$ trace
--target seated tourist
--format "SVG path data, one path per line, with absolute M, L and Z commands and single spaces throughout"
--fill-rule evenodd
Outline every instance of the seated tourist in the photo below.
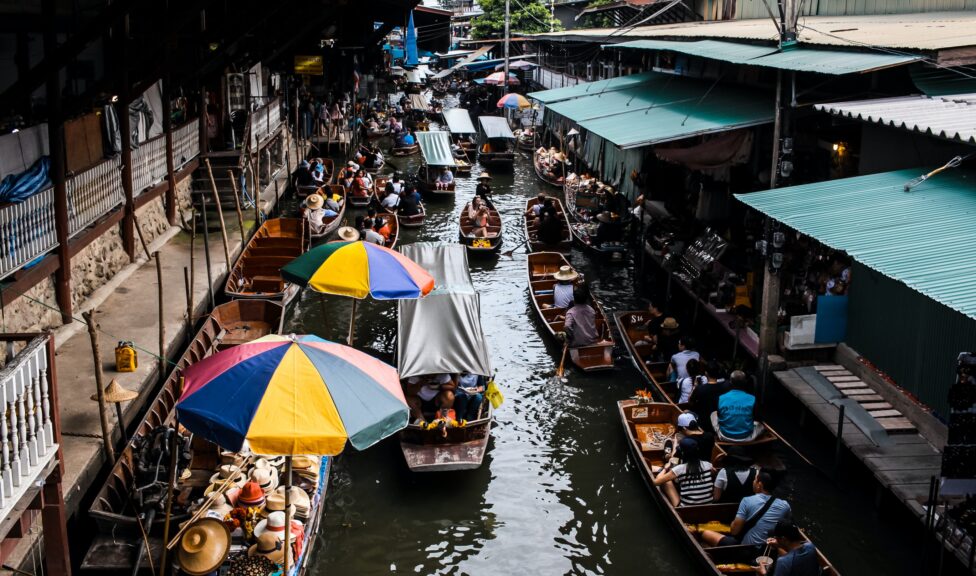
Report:
M 403 190 L 404 186 L 402 179 L 398 173 L 394 173 L 387 182 L 385 189 L 385 192 L 387 195 L 397 193 L 395 194 L 399 194 Z
M 761 550 L 776 525 L 781 521 L 791 519 L 791 507 L 787 501 L 773 496 L 772 492 L 777 485 L 776 471 L 763 467 L 756 475 L 753 485 L 755 494 L 742 499 L 739 506 L 728 535 L 708 530 L 701 532 L 700 537 L 704 545 L 714 547 L 719 546 L 746 545 L 755 547 L 757 552 Z M 757 553 L 751 553 L 751 560 Z
M 455 398 L 454 407 L 457 419 L 471 421 L 478 419 L 478 413 L 484 397 L 485 386 L 483 385 L 481 376 L 464 371 L 460 375 L 458 379 L 458 384 L 455 394 Z
M 713 491 L 714 502 L 725 503 L 738 503 L 744 498 L 754 494 L 753 485 L 758 469 L 754 464 L 754 460 L 738 446 L 727 446 L 722 448 L 726 453 L 721 463 L 722 467 L 716 476 Z
M 804 538 L 798 527 L 790 521 L 783 520 L 777 523 L 771 532 L 771 536 L 767 541 L 767 545 L 773 545 L 778 552 L 779 556 L 774 558 L 774 562 L 771 568 L 765 565 L 760 565 L 757 573 L 762 575 L 779 576 L 818 576 L 822 573 L 816 549 L 813 544 Z
M 707 382 L 707 378 L 702 373 L 702 368 L 698 358 L 690 358 L 686 364 L 685 368 L 687 376 L 678 380 L 677 384 L 679 395 L 678 403 L 683 404 L 689 402 L 694 389 L 701 384 Z
M 654 485 L 663 486 L 663 490 L 674 507 L 704 504 L 712 503 L 712 476 L 713 466 L 709 460 L 701 457 L 698 443 L 694 438 L 687 437 L 679 440 L 676 455 L 680 463 L 674 465 L 670 460 L 654 478 Z
M 390 192 L 382 199 L 381 206 L 389 210 L 393 210 L 397 209 L 400 205 L 401 201 L 400 196 L 397 192 Z
M 457 383 L 454 377 L 448 373 L 408 378 L 406 385 L 406 399 L 410 409 L 411 421 L 417 425 L 424 425 L 427 420 L 425 414 L 434 414 L 435 418 L 439 417 L 454 406 Z
M 702 429 L 698 422 L 697 415 L 691 412 L 686 411 L 678 415 L 676 426 L 676 440 L 680 440 L 687 437 L 695 440 L 698 444 L 699 452 L 699 456 L 706 460 L 710 460 L 715 443 L 713 434 Z
M 539 192 L 537 196 L 537 202 L 532 206 L 525 211 L 524 215 L 530 222 L 534 220 L 539 218 L 546 196 L 544 192 Z
M 414 216 L 420 213 L 420 206 L 412 194 L 408 194 L 406 190 L 400 192 L 398 203 L 399 211 L 400 216 Z
M 363 222 L 363 228 L 360 232 L 361 237 L 364 241 L 369 242 L 383 246 L 385 245 L 386 240 L 374 227 L 375 223 L 373 219 L 367 217 Z
M 731 390 L 719 396 L 717 410 L 710 415 L 712 425 L 719 439 L 726 442 L 750 442 L 760 436 L 764 431 L 763 423 L 755 421 L 754 417 L 756 397 L 748 391 L 748 382 L 743 372 L 741 377 L 731 378 Z
M 308 161 L 302 160 L 293 174 L 292 181 L 293 186 L 298 187 L 310 186 L 313 185 L 313 180 L 311 170 L 311 166 Z
M 435 183 L 435 188 L 439 190 L 448 190 L 454 182 L 454 175 L 448 166 L 444 166 Z
M 690 337 L 679 337 L 677 343 L 678 351 L 670 357 L 669 364 L 666 375 L 670 381 L 679 381 L 688 377 L 687 364 L 691 359 L 700 360 L 700 354 L 694 350 L 694 343 Z
M 692 412 L 703 415 L 701 425 L 710 431 L 715 432 L 711 422 L 711 414 L 717 410 L 719 398 L 729 390 L 728 384 L 724 378 L 721 368 L 715 360 L 705 363 L 704 369 L 705 381 L 695 388 L 689 400 L 689 407 Z
M 310 194 L 305 201 L 305 206 L 304 217 L 308 221 L 310 232 L 314 237 L 322 234 L 327 226 L 332 221 L 325 221 L 326 218 L 335 218 L 339 213 L 324 207 L 324 198 L 317 194 Z
M 552 307 L 557 308 L 567 309 L 573 306 L 574 300 L 575 281 L 579 278 L 579 274 L 568 265 L 564 265 L 552 276 L 557 281 L 553 286 L 553 302 Z
M 392 227 L 388 220 L 378 216 L 374 222 L 374 228 L 384 239 L 384 244 L 389 241 L 392 234 Z
M 563 333 L 569 347 L 574 348 L 593 345 L 600 341 L 600 336 L 596 324 L 596 312 L 590 304 L 591 298 L 589 291 L 585 286 L 577 286 L 574 292 L 574 304 L 566 311 Z
M 356 176 L 353 182 L 351 192 L 358 197 L 364 197 L 370 195 L 370 186 L 364 170 L 361 169 L 356 172 Z

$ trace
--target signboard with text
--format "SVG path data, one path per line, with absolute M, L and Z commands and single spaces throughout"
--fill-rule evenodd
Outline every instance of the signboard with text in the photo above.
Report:
M 294 58 L 294 73 L 302 75 L 312 75 L 321 76 L 324 74 L 323 59 L 322 55 L 296 55 Z

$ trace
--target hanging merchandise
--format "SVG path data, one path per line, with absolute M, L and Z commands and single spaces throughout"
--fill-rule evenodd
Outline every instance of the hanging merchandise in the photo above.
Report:
M 138 366 L 138 356 L 133 342 L 129 341 L 120 341 L 115 349 L 116 369 L 119 372 L 134 372 Z

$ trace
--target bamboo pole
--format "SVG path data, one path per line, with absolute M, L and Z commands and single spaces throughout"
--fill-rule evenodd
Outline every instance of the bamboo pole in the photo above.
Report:
M 287 455 L 285 469 L 286 486 L 285 491 L 285 504 L 284 502 L 285 514 L 284 547 L 284 555 L 283 574 L 287 575 L 289 571 L 291 551 L 290 547 L 291 539 L 291 526 L 290 503 L 290 493 L 292 478 L 292 455 Z
M 163 531 L 163 542 L 167 542 L 169 537 L 172 514 L 172 503 L 175 489 L 179 447 L 179 439 L 180 437 L 178 427 L 174 427 L 170 450 L 169 474 L 166 493 L 166 500 L 165 515 Z M 169 548 L 164 546 L 162 550 L 162 556 L 160 564 L 161 568 L 161 576 L 166 576 L 168 570 L 167 561 L 169 552 Z
M 165 380 L 167 365 L 167 357 L 165 343 L 164 301 L 163 277 L 160 256 L 158 251 L 154 253 L 158 288 L 158 319 L 159 325 L 158 329 L 159 361 L 159 379 L 161 384 Z
M 152 255 L 149 250 L 148 245 L 146 242 L 140 226 L 139 221 L 134 211 L 133 212 L 132 216 L 133 220 L 133 224 L 136 231 L 141 244 L 144 251 L 148 260 L 152 260 Z
M 350 317 L 349 332 L 348 331 L 347 343 L 350 347 L 353 346 L 354 338 L 354 332 L 356 311 L 358 300 L 353 297 L 352 309 Z
M 223 247 L 225 254 L 225 260 L 229 271 L 233 265 L 231 261 L 225 221 L 223 216 L 222 207 L 218 191 L 213 174 L 209 158 L 205 158 L 205 162 L 211 186 L 211 190 L 217 209 L 218 217 L 221 231 Z
M 241 205 L 238 188 L 236 183 L 236 179 L 233 170 L 229 169 L 228 174 L 231 181 L 233 192 L 234 192 L 235 206 L 239 224 L 242 250 L 242 252 L 246 243 L 246 238 L 245 229 Z
M 97 400 L 104 452 L 110 465 L 114 465 L 116 459 L 108 421 L 108 414 L 104 392 L 102 363 L 100 357 L 99 341 L 96 320 L 96 308 L 82 314 L 86 322 L 92 347 L 97 393 Z
M 215 305 L 215 299 L 213 289 L 213 281 L 209 241 L 208 225 L 206 201 L 206 197 L 204 194 L 201 198 L 202 213 L 204 236 L 204 252 L 206 265 L 207 281 L 207 288 L 209 299 L 209 306 L 208 310 L 212 310 Z
M 185 290 L 186 302 L 186 337 L 188 342 L 192 340 L 193 326 L 193 309 L 192 286 L 189 270 L 187 267 L 183 267 Z

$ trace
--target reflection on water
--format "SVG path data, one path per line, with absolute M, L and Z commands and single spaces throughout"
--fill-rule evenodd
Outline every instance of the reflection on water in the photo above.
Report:
M 336 459 L 323 522 L 312 561 L 312 575 L 412 573 L 423 574 L 694 574 L 698 571 L 649 495 L 629 457 L 614 402 L 645 386 L 625 357 L 612 372 L 589 376 L 568 368 L 568 384 L 550 384 L 561 348 L 543 338 L 528 299 L 524 247 L 518 247 L 513 256 L 471 261 L 472 278 L 481 295 L 482 319 L 498 381 L 505 394 L 483 465 L 474 471 L 418 475 L 408 471 L 394 437 L 362 453 L 351 450 Z M 904 535 L 882 535 L 869 500 L 826 483 L 817 471 L 802 469 L 790 453 L 782 456 L 797 468 L 786 488 L 801 521 L 847 573 L 916 573 Z M 521 213 L 526 199 L 543 189 L 555 193 L 535 177 L 530 158 L 519 156 L 513 174 L 494 173 L 495 201 L 504 221 L 504 252 L 524 241 Z M 289 312 L 289 330 L 314 332 L 335 341 L 345 338 L 351 305 L 347 299 L 304 293 Z M 603 265 L 574 250 L 572 261 L 583 273 L 608 312 L 640 306 L 632 265 Z M 475 180 L 460 177 L 455 200 L 428 203 L 427 222 L 421 230 L 402 229 L 400 242 L 429 241 L 457 242 L 459 209 L 473 196 Z M 356 345 L 392 363 L 395 340 L 395 303 L 364 301 L 358 306 Z M 391 159 L 403 173 L 416 169 L 418 157 Z

